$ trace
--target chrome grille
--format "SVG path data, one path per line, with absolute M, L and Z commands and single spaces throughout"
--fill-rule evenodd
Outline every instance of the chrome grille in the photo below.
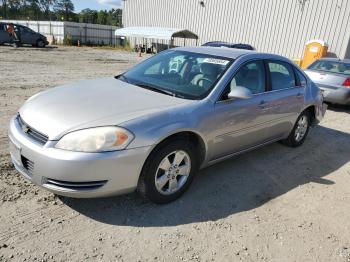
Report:
M 27 170 L 30 175 L 34 174 L 33 173 L 34 167 L 34 162 L 30 160 L 22 155 L 21 158 L 22 163 L 23 167 Z
M 74 190 L 93 190 L 97 189 L 101 187 L 107 183 L 107 180 L 97 181 L 74 182 L 70 181 L 54 180 L 56 179 L 45 178 L 43 182 L 44 185 L 48 187 L 52 187 L 56 188 Z
M 46 143 L 48 140 L 48 136 L 45 135 L 39 132 L 27 124 L 23 121 L 20 115 L 17 116 L 17 121 L 23 132 L 29 137 L 42 145 L 46 144 Z

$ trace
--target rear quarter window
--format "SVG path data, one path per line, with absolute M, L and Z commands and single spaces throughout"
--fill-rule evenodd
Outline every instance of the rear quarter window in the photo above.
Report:
M 307 82 L 307 80 L 305 76 L 297 69 L 295 69 L 295 71 L 299 81 L 299 85 L 302 86 L 306 86 Z

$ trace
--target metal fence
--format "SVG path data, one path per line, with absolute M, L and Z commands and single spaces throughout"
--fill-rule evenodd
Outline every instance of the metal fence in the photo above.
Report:
M 63 43 L 65 37 L 70 37 L 74 41 L 79 40 L 83 44 L 116 45 L 116 39 L 114 35 L 115 30 L 119 27 L 113 26 L 96 24 L 82 23 L 69 22 L 47 21 L 39 21 L 17 20 L 0 20 L 6 22 L 10 22 L 20 24 L 28 27 L 35 31 L 40 33 L 46 36 L 49 40 L 54 40 L 58 43 Z

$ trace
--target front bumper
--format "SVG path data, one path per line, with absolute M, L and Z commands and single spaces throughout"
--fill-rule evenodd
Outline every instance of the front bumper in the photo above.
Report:
M 81 198 L 100 197 L 115 195 L 131 192 L 136 188 L 142 167 L 152 147 L 144 147 L 119 151 L 99 153 L 88 153 L 67 151 L 54 148 L 55 141 L 48 141 L 44 146 L 33 140 L 24 133 L 17 122 L 14 117 L 10 123 L 9 131 L 10 147 L 12 161 L 15 167 L 26 179 L 59 195 Z

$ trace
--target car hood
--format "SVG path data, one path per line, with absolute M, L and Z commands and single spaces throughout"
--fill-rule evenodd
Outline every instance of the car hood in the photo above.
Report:
M 172 107 L 183 105 L 192 101 L 166 95 L 138 87 L 121 81 L 114 78 L 104 78 L 100 79 L 83 81 L 73 84 L 58 87 L 39 93 L 28 99 L 19 112 L 23 121 L 30 126 L 40 132 L 48 136 L 50 140 L 56 140 L 68 132 L 80 129 L 99 126 L 114 125 L 119 125 L 124 122 L 146 115 L 162 111 Z

